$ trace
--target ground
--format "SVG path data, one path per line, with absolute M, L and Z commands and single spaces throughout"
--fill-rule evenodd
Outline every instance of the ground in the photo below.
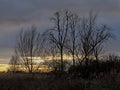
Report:
M 57 76 L 57 77 L 52 74 L 45 73 L 39 74 L 34 74 L 34 75 L 23 73 L 18 73 L 14 74 L 10 73 L 0 73 L 0 90 L 120 90 L 120 76 L 118 73 L 117 75 L 115 74 L 108 75 L 106 76 L 93 79 L 83 79 L 79 77 L 72 77 L 69 75 L 64 75 L 61 77 Z

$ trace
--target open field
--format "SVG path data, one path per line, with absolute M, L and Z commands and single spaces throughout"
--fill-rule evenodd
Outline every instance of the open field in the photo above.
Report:
M 57 77 L 51 74 L 37 74 L 33 75 L 27 74 L 17 74 L 19 73 L 15 74 L 5 73 L 0 73 L 0 90 L 120 90 L 120 76 L 119 74 L 115 75 L 116 74 L 112 75 L 107 75 L 103 77 L 101 77 L 94 79 L 82 79 L 78 77 L 77 78 L 73 78 L 67 75 L 63 75 L 62 77 Z

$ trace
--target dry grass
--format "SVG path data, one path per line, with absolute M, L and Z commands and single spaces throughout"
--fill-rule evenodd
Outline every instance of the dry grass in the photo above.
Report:
M 79 78 L 70 78 L 69 76 L 57 77 L 54 76 L 50 74 L 37 74 L 33 76 L 29 74 L 16 74 L 4 73 L 0 73 L 0 90 L 120 90 L 120 75 L 108 75 L 104 77 L 99 78 L 90 80 L 87 80 Z

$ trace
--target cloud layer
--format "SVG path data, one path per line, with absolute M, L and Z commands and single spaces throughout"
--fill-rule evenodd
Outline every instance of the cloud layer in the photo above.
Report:
M 5 57 L 9 58 L 11 54 L 12 52 L 12 48 L 14 47 L 14 43 L 16 35 L 20 29 L 20 28 L 24 27 L 28 27 L 32 25 L 33 24 L 37 25 L 42 30 L 47 29 L 47 28 L 49 25 L 49 17 L 51 17 L 55 11 L 63 9 L 71 9 L 80 14 L 81 15 L 83 15 L 87 13 L 91 10 L 92 10 L 99 13 L 99 21 L 103 23 L 107 23 L 109 25 L 114 29 L 114 33 L 116 34 L 118 38 L 114 43 L 110 45 L 111 49 L 107 49 L 111 51 L 116 50 L 117 50 L 118 53 L 120 49 L 119 47 L 120 43 L 118 43 L 118 40 L 120 40 L 119 34 L 118 34 L 120 31 L 119 32 L 120 25 L 119 27 L 120 19 L 120 0 L 0 0 L 0 49 L 3 49 L 1 50 L 0 51 L 0 57 L 4 58 Z M 6 53 L 6 51 L 11 52 L 11 53 Z M 0 62 L 3 62 L 1 60 L 0 58 Z

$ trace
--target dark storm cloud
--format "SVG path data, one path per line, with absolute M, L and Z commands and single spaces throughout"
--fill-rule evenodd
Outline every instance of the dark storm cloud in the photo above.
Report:
M 72 9 L 77 12 L 83 15 L 91 10 L 92 10 L 95 12 L 96 12 L 100 13 L 99 17 L 100 15 L 99 21 L 103 23 L 108 23 L 116 29 L 114 32 L 117 35 L 118 32 L 120 32 L 118 28 L 119 28 L 120 18 L 119 20 L 120 14 L 120 0 L 0 0 L 0 50 L 2 47 L 2 50 L 0 52 L 0 57 L 4 58 L 5 57 L 10 56 L 12 52 L 12 48 L 14 47 L 14 43 L 15 37 L 19 30 L 23 27 L 28 27 L 32 25 L 33 24 L 37 25 L 42 30 L 48 28 L 45 26 L 49 26 L 49 19 L 47 18 L 51 17 L 54 12 L 58 10 L 65 9 Z M 6 52 L 10 52 L 11 53 L 6 53 Z M 114 47 L 117 48 L 119 47 Z M 113 44 L 112 46 L 114 46 Z

